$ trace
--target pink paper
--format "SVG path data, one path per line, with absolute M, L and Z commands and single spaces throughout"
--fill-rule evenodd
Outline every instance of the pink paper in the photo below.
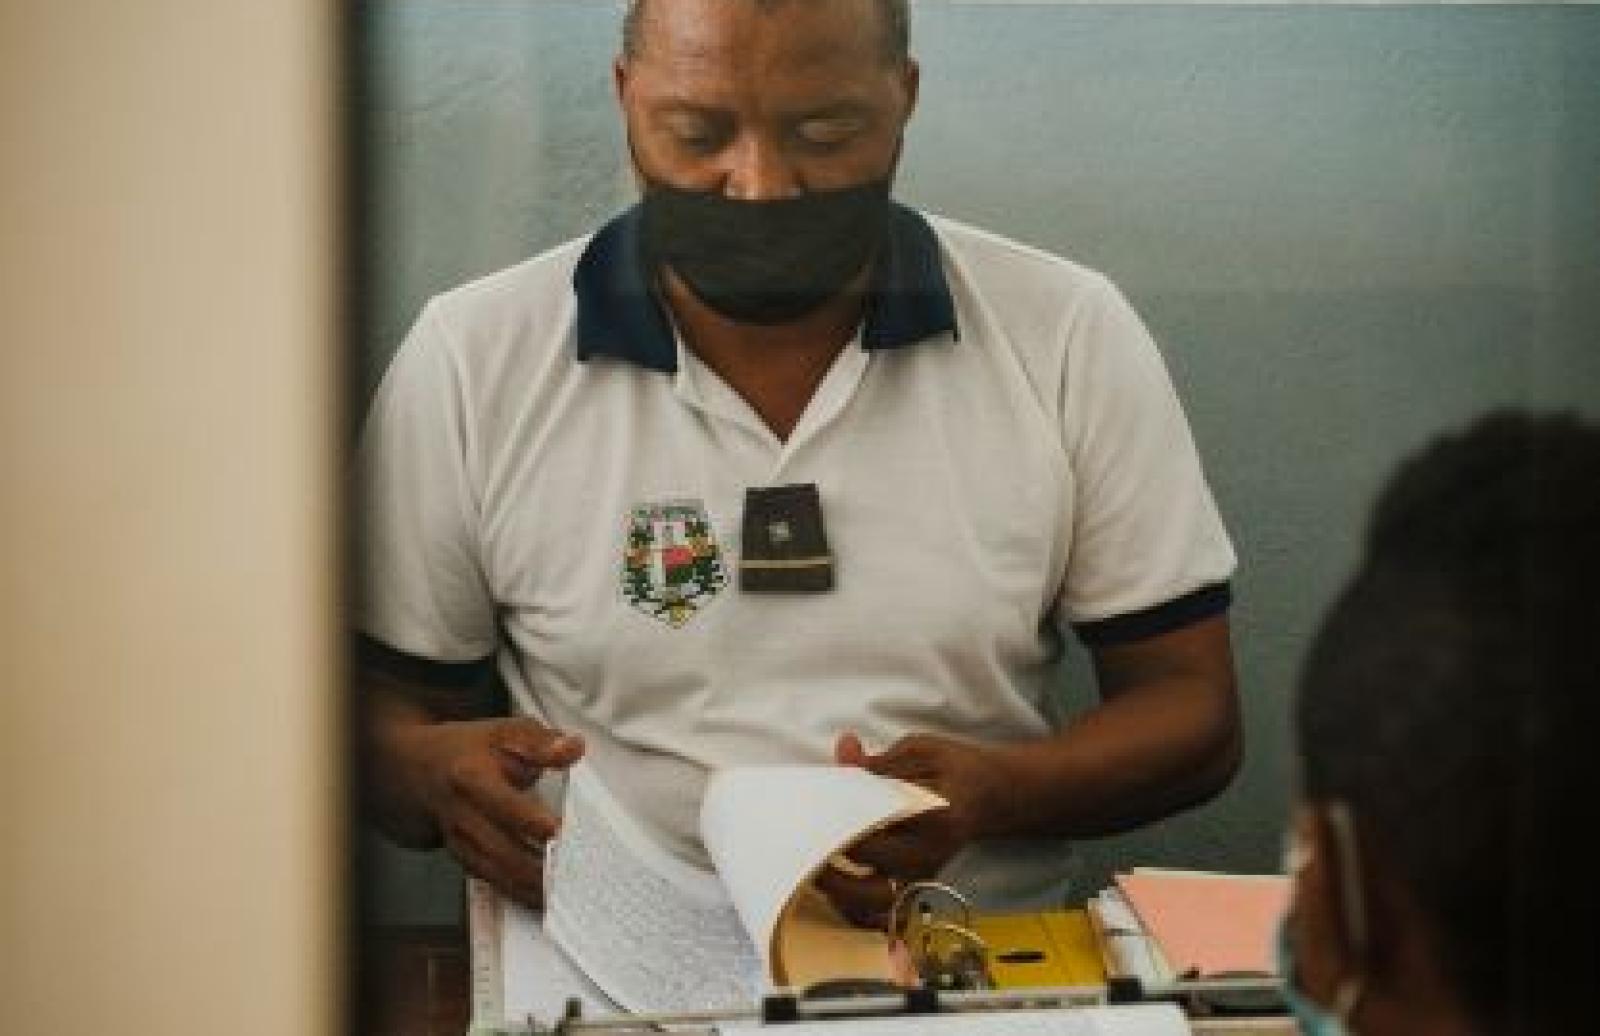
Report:
M 1247 876 L 1143 872 L 1116 876 L 1116 882 L 1148 932 L 1153 937 L 1176 976 L 1196 968 L 1201 976 L 1238 971 L 1269 973 L 1275 972 L 1274 949 L 1277 927 L 1289 901 L 1290 881 L 1282 876 Z

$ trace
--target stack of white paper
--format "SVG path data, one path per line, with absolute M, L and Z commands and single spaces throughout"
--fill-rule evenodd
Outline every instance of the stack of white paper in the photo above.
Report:
M 1108 974 L 1118 977 L 1135 977 L 1146 987 L 1169 984 L 1173 977 L 1172 972 L 1155 943 L 1122 893 L 1114 888 L 1108 888 L 1089 900 L 1085 906 L 1092 916 L 1106 954 Z

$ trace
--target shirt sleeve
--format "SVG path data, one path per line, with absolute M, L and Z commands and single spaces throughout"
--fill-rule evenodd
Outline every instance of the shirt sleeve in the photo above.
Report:
M 405 655 L 441 662 L 476 662 L 493 655 L 497 640 L 495 607 L 482 565 L 473 457 L 474 435 L 466 389 L 435 303 L 428 305 L 398 351 L 375 396 L 357 447 L 353 507 L 359 584 L 354 619 L 357 632 Z
M 1109 282 L 1103 282 L 1068 325 L 1063 403 L 1064 439 L 1075 478 L 1073 537 L 1056 612 L 1091 647 L 1136 640 L 1173 630 L 1226 610 L 1231 600 L 1229 585 L 1237 560 L 1205 478 L 1189 425 L 1155 343 L 1127 301 Z

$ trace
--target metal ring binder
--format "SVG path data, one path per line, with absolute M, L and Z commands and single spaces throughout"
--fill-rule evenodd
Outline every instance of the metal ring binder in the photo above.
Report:
M 992 988 L 993 982 L 988 963 L 989 946 L 974 930 L 972 907 L 964 895 L 950 885 L 934 881 L 913 882 L 899 890 L 891 906 L 887 930 L 890 939 L 899 941 L 910 955 L 918 977 L 928 987 L 944 990 Z
M 906 885 L 899 890 L 890 907 L 887 930 L 891 937 L 905 939 L 905 926 L 911 915 L 910 907 L 919 905 L 926 906 L 925 893 L 936 893 L 945 897 L 959 908 L 961 926 L 971 929 L 973 913 L 970 902 L 961 892 L 947 884 L 935 881 L 918 881 Z

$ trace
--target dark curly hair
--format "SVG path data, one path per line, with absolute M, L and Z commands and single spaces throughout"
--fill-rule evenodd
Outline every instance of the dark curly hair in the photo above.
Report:
M 1302 672 L 1294 719 L 1307 799 L 1344 799 L 1354 813 L 1363 841 L 1408 890 L 1423 915 L 1436 958 L 1462 1005 L 1490 1033 L 1575 1033 L 1592 1021 L 1586 991 L 1595 973 L 1595 899 L 1589 865 L 1578 863 L 1578 833 L 1593 815 L 1593 701 L 1600 692 L 1600 606 L 1600 429 L 1573 416 L 1499 412 L 1421 452 L 1401 467 L 1376 506 L 1361 566 L 1325 621 Z

